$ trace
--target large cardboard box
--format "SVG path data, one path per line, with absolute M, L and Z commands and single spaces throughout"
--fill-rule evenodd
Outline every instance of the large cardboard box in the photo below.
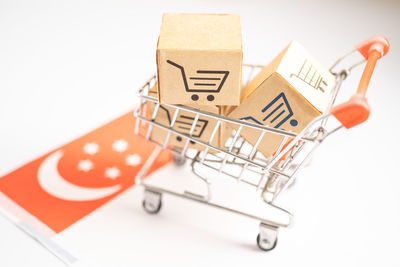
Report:
M 193 133 L 193 137 L 207 143 L 209 140 L 216 125 L 217 121 L 205 116 L 199 116 L 199 118 Z M 174 125 L 173 129 L 184 134 L 189 134 L 195 115 L 191 112 L 180 110 Z M 156 122 L 164 126 L 169 127 L 174 115 L 176 109 L 164 105 L 160 105 L 155 121 Z M 152 128 L 151 139 L 159 143 L 163 144 L 167 136 L 167 131 L 156 126 Z M 168 143 L 169 146 L 183 148 L 187 139 L 171 133 Z M 192 108 L 215 114 L 220 114 L 220 108 L 216 106 L 206 106 L 192 105 Z M 215 134 L 211 144 L 217 147 L 221 146 L 220 145 L 221 128 L 219 128 Z M 205 149 L 205 146 L 199 144 L 192 141 L 189 141 L 188 147 L 201 151 Z M 155 108 L 155 104 L 149 102 L 148 107 L 148 118 L 151 117 Z M 149 92 L 149 96 L 157 97 L 157 84 Z M 210 149 L 209 153 L 215 153 L 218 151 Z
M 229 113 L 229 117 L 246 121 L 261 125 L 266 125 L 273 128 L 286 130 L 298 133 L 303 129 L 314 119 L 326 111 L 332 96 L 332 91 L 335 81 L 335 77 L 307 53 L 305 49 L 298 43 L 293 41 L 267 66 L 261 70 L 259 74 L 247 85 L 242 94 L 243 103 Z M 270 133 L 266 133 L 259 145 L 258 150 L 268 157 L 272 155 L 278 148 L 284 137 Z M 260 132 L 252 129 L 243 128 L 241 135 L 249 142 L 254 145 L 258 138 Z
M 157 47 L 157 63 L 159 98 L 160 103 L 190 105 L 240 105 L 240 93 L 242 62 L 242 47 L 240 19 L 239 15 L 217 14 L 167 14 L 163 16 L 161 29 Z

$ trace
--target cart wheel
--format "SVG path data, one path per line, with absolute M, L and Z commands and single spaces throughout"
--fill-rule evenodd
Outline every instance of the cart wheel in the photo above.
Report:
M 197 101 L 199 98 L 200 97 L 196 94 L 195 94 L 191 96 L 191 98 L 193 101 Z
M 278 227 L 261 222 L 259 228 L 260 231 L 257 237 L 257 244 L 260 249 L 264 251 L 269 251 L 275 248 L 275 247 L 277 243 Z
M 212 101 L 216 98 L 212 95 L 208 95 L 207 98 L 207 100 L 211 102 Z
M 181 156 L 177 154 L 174 154 L 173 157 L 173 161 L 176 166 L 181 166 L 185 164 L 186 160 L 186 158 Z
M 157 214 L 161 209 L 162 205 L 162 201 L 160 201 L 158 205 L 154 205 L 154 204 L 145 200 L 143 200 L 142 204 L 145 211 L 150 214 Z
M 161 199 L 162 194 L 158 192 L 152 191 L 146 189 L 144 193 L 144 199 L 142 203 L 144 210 L 150 214 L 155 214 L 159 212 L 161 208 L 162 204 L 162 197 Z
M 271 247 L 271 241 L 267 239 L 261 239 L 260 234 L 258 234 L 257 237 L 257 245 L 260 249 L 264 251 L 268 251 L 272 250 L 276 247 L 277 243 L 277 239 L 276 238 Z

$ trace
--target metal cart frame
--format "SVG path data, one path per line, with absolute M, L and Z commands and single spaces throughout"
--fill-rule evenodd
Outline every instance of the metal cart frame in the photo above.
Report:
M 137 117 L 135 128 L 135 134 L 141 136 L 151 142 L 156 143 L 158 147 L 150 158 L 147 164 L 151 164 L 162 149 L 168 149 L 174 153 L 174 162 L 180 166 L 189 160 L 193 173 L 203 181 L 207 189 L 207 194 L 201 195 L 186 191 L 182 192 L 170 190 L 162 187 L 152 186 L 142 180 L 143 175 L 137 175 L 135 182 L 145 187 L 143 206 L 146 211 L 153 214 L 158 212 L 161 208 L 162 194 L 168 194 L 187 199 L 225 210 L 260 221 L 260 231 L 257 237 L 257 244 L 260 249 L 267 251 L 276 247 L 278 228 L 291 226 L 293 217 L 289 211 L 275 204 L 276 198 L 294 182 L 297 173 L 307 162 L 315 149 L 330 135 L 343 127 L 350 128 L 363 122 L 369 117 L 369 107 L 366 101 L 365 94 L 377 60 L 388 52 L 389 44 L 385 37 L 377 36 L 365 41 L 358 45 L 355 50 L 339 59 L 329 71 L 336 76 L 336 80 L 329 107 L 330 111 L 316 118 L 298 134 L 274 128 L 233 119 L 219 115 L 182 106 L 165 104 L 162 105 L 176 110 L 169 125 L 164 125 L 154 121 L 157 117 L 160 106 L 158 99 L 148 96 L 148 92 L 157 80 L 155 75 L 139 89 L 140 104 L 133 114 Z M 222 177 L 230 178 L 254 188 L 265 204 L 280 213 L 284 214 L 287 219 L 285 222 L 274 220 L 268 217 L 263 217 L 214 202 L 211 197 L 212 188 L 211 179 L 201 174 L 198 170 L 203 166 L 213 170 Z M 337 106 L 333 106 L 337 95 L 342 84 L 353 68 L 367 61 L 357 92 L 346 102 Z M 266 133 L 277 135 L 281 137 L 282 141 L 275 154 L 268 158 L 257 152 L 257 148 Z M 217 121 L 207 142 L 203 141 L 193 135 L 196 124 L 200 116 Z M 178 132 L 173 128 L 180 111 L 190 112 L 194 118 L 189 133 Z M 212 142 L 219 130 L 227 123 L 236 127 L 231 137 L 224 147 L 216 147 Z M 334 70 L 348 55 L 357 51 L 364 55 L 364 60 L 339 71 Z M 241 131 L 246 128 L 259 133 L 257 141 L 253 146 L 246 142 L 240 135 Z M 151 137 L 153 127 L 158 127 L 167 133 L 163 142 L 155 142 Z M 183 148 L 168 147 L 168 143 L 172 135 L 180 136 L 185 142 Z M 245 65 L 248 71 L 248 82 L 256 70 L 262 67 L 258 65 Z M 194 142 L 203 146 L 202 150 L 189 149 L 189 142 Z M 150 102 L 154 107 L 152 114 L 148 114 L 148 106 Z M 336 118 L 336 124 L 331 125 L 331 116 Z

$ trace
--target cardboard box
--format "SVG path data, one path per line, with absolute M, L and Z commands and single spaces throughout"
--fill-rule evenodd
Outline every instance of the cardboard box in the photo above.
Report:
M 230 143 L 226 144 L 230 136 L 231 137 L 233 135 L 232 131 L 234 130 L 234 127 L 230 127 L 229 124 L 223 121 L 221 123 L 220 142 L 220 147 L 225 149 L 226 145 L 230 146 L 229 145 L 229 144 Z M 238 106 L 219 106 L 221 114 L 222 115 L 226 117 L 227 117 L 230 112 L 235 108 Z
M 242 104 L 229 113 L 229 117 L 246 121 L 261 125 L 266 125 L 274 128 L 281 129 L 298 133 L 303 129 L 315 118 L 325 112 L 329 105 L 335 80 L 334 76 L 311 57 L 299 43 L 293 41 L 267 66 L 261 70 L 259 74 L 247 85 L 243 92 L 243 100 Z M 268 157 L 272 155 L 278 148 L 283 139 L 281 136 L 267 132 L 259 145 L 258 150 Z M 246 128 L 242 128 L 241 135 L 250 143 L 254 145 L 259 137 L 260 131 Z
M 242 45 L 240 19 L 239 15 L 215 14 L 164 14 L 157 48 L 157 65 L 159 96 L 160 103 L 190 105 L 240 105 L 240 93 L 242 62 Z
M 199 118 L 195 129 L 193 133 L 193 137 L 207 143 L 212 134 L 214 128 L 217 122 L 216 120 L 205 116 L 199 116 Z M 174 125 L 173 129 L 183 133 L 188 134 L 195 116 L 193 113 L 181 110 L 179 113 Z M 169 127 L 174 115 L 176 109 L 162 105 L 160 105 L 159 110 L 154 121 L 163 125 Z M 158 127 L 154 126 L 151 135 L 151 139 L 159 143 L 163 144 L 167 136 L 167 131 Z M 181 148 L 185 146 L 186 138 L 173 134 L 171 134 L 168 145 Z M 220 114 L 220 108 L 216 106 L 204 106 L 194 105 L 193 108 L 215 114 Z M 220 143 L 221 128 L 219 128 L 216 133 L 213 139 L 212 145 L 219 147 Z M 190 141 L 188 147 L 201 151 L 205 149 L 203 145 Z M 155 107 L 155 103 L 148 103 L 148 119 L 152 116 Z M 149 96 L 157 97 L 157 86 L 154 86 L 149 92 Z M 217 151 L 209 149 L 209 153 L 216 153 Z

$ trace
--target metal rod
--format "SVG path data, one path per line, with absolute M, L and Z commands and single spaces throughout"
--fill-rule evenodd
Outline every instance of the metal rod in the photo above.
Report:
M 168 104 L 164 104 L 162 105 L 167 107 L 174 108 L 178 108 L 181 110 L 187 111 L 193 114 L 198 114 L 202 116 L 204 116 L 208 118 L 221 120 L 221 121 L 236 125 L 259 130 L 263 130 L 267 132 L 269 132 L 280 135 L 295 138 L 297 135 L 294 133 L 287 131 L 279 129 L 273 128 L 267 126 L 261 125 L 256 124 L 245 121 L 238 120 L 216 114 L 211 113 L 200 110 L 193 109 L 183 106 L 177 106 Z M 142 98 L 152 102 L 157 103 L 157 99 L 146 96 L 142 96 Z M 315 141 L 312 139 L 307 137 L 303 137 L 304 141 Z
M 170 124 L 170 128 L 173 128 L 174 125 L 178 115 L 179 111 L 179 109 L 176 109 L 174 113 L 173 119 L 172 119 Z M 164 141 L 163 147 L 166 148 L 170 138 L 171 132 L 169 131 L 167 131 L 167 135 L 165 140 Z
M 230 146 L 229 147 L 228 152 L 231 153 L 232 151 L 232 149 L 234 145 L 238 138 L 243 126 L 241 125 L 240 125 L 238 130 L 237 130 L 233 139 Z M 228 154 L 226 154 L 224 158 L 220 168 L 220 172 L 222 171 L 224 164 L 225 164 L 228 157 Z
M 191 128 L 189 132 L 189 136 L 192 138 L 192 134 L 197 124 L 197 122 L 199 118 L 199 115 L 198 112 L 195 116 L 195 117 L 192 124 Z M 181 156 L 185 156 L 183 155 L 185 154 L 188 147 L 189 141 L 191 140 L 187 139 L 186 140 L 183 150 L 182 148 Z M 194 140 L 194 139 L 190 139 L 193 140 Z
M 235 209 L 222 205 L 208 201 L 189 195 L 182 194 L 174 191 L 159 187 L 152 186 L 142 183 L 143 186 L 148 190 L 157 192 L 161 193 L 165 193 L 190 200 L 191 200 L 217 208 L 221 209 L 253 219 L 272 226 L 279 227 L 288 227 L 292 224 L 293 216 L 290 212 L 282 208 L 271 203 L 265 202 L 265 203 L 273 208 L 282 212 L 288 217 L 288 221 L 285 223 L 275 221 L 252 214 L 248 213 Z

